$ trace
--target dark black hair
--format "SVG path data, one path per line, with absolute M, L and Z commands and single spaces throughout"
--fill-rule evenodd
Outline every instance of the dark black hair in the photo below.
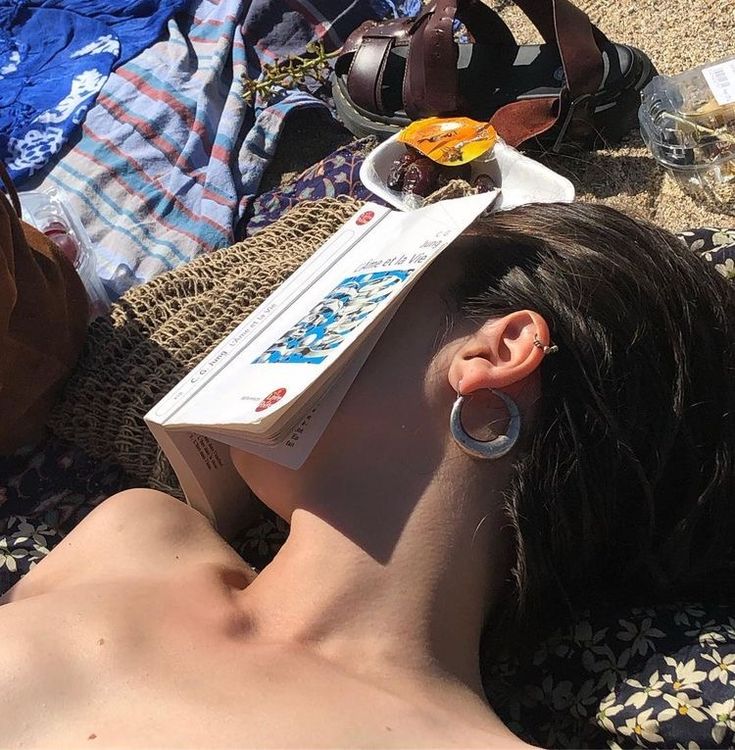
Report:
M 475 237 L 466 276 L 457 293 L 462 312 L 482 319 L 520 309 L 537 310 L 546 320 L 558 352 L 546 356 L 541 367 L 542 395 L 530 433 L 515 465 L 506 505 L 516 535 L 516 560 L 508 608 L 515 625 L 552 624 L 570 610 L 603 601 L 655 601 L 695 591 L 698 598 L 724 579 L 715 577 L 729 559 L 735 535 L 735 290 L 713 269 L 668 232 L 601 205 L 553 204 L 528 206 L 497 215 L 473 228 Z

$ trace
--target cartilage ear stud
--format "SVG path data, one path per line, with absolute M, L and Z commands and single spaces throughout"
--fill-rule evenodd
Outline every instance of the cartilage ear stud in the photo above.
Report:
M 542 343 L 537 334 L 535 332 L 534 336 L 533 345 L 537 348 L 541 349 L 544 355 L 551 354 L 558 352 L 559 348 L 557 345 L 553 344 L 546 345 Z

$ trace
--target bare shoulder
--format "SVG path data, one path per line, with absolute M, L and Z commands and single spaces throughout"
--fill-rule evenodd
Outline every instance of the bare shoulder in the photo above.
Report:
M 54 588 L 107 579 L 162 572 L 172 565 L 193 564 L 204 562 L 246 567 L 236 554 L 217 533 L 205 517 L 184 503 L 164 493 L 148 489 L 133 489 L 112 496 L 97 507 L 35 568 L 0 601 L 2 603 L 40 594 Z

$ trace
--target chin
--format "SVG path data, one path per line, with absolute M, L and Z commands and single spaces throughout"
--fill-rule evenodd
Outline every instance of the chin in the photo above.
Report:
M 300 470 L 293 470 L 233 447 L 231 447 L 230 454 L 233 464 L 239 474 L 253 493 L 262 502 L 270 509 L 288 522 L 295 507 L 298 488 L 300 484 Z

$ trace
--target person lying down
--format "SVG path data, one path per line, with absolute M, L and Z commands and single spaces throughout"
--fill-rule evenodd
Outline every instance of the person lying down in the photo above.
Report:
M 722 278 L 690 253 L 672 235 L 600 205 L 536 205 L 517 209 L 476 224 L 441 256 L 411 292 L 377 345 L 310 458 L 297 472 L 233 450 L 237 470 L 259 498 L 292 525 L 289 538 L 272 563 L 257 576 L 195 510 L 157 491 L 131 490 L 106 500 L 3 598 L 0 610 L 0 673 L 5 674 L 0 729 L 5 747 L 503 748 L 524 745 L 501 724 L 484 694 L 478 650 L 518 648 L 575 608 L 605 601 L 660 600 L 711 580 L 731 549 L 735 418 L 733 356 L 734 292 Z

